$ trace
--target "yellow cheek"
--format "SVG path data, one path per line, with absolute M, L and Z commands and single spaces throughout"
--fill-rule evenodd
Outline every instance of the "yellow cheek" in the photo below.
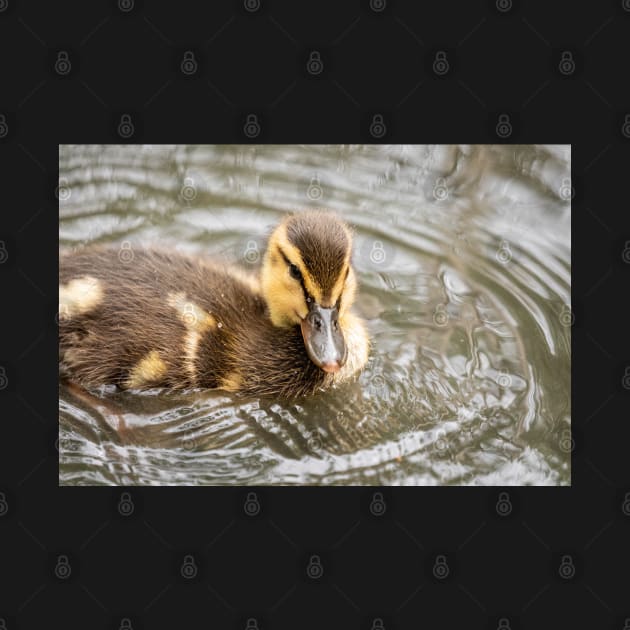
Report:
M 302 290 L 297 284 L 289 281 L 291 279 L 285 279 L 275 277 L 267 286 L 265 291 L 269 306 L 272 322 L 277 326 L 282 326 L 298 324 L 307 314 L 308 310 L 304 301 Z

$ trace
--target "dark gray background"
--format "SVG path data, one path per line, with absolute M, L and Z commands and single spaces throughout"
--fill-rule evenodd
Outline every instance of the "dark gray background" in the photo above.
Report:
M 630 147 L 630 4 L 627 0 L 583 4 L 536 2 L 346 2 L 247 2 L 190 2 L 161 7 L 149 1 L 32 3 L 0 0 L 0 168 L 3 198 L 0 228 L 0 274 L 2 290 L 0 499 L 0 627 L 121 628 L 247 628 L 314 628 L 394 628 L 625 628 L 630 622 L 627 569 L 630 558 L 630 474 L 627 449 L 630 354 L 626 300 L 630 270 L 630 225 L 627 194 Z M 500 489 L 384 489 L 386 511 L 377 517 L 370 509 L 372 489 L 255 489 L 261 510 L 249 517 L 243 509 L 248 489 L 131 489 L 132 511 L 119 510 L 121 490 L 58 488 L 57 451 L 57 160 L 58 144 L 72 142 L 245 142 L 556 142 L 573 144 L 573 439 L 572 489 L 509 489 L 511 509 L 506 516 L 496 509 Z M 306 569 L 312 555 L 319 555 L 324 574 L 312 579 Z M 197 571 L 190 580 L 181 569 L 185 555 L 193 555 Z M 195 72 L 187 75 L 181 66 L 186 51 L 194 51 Z M 438 554 L 445 557 L 448 575 L 433 572 Z M 319 53 L 319 74 L 308 72 L 314 52 Z M 245 131 L 252 114 L 258 126 L 255 137 Z M 375 115 L 385 127 L 370 132 Z

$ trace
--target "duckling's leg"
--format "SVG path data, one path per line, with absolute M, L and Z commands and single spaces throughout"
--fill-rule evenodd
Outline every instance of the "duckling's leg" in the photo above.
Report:
M 124 410 L 120 407 L 111 402 L 96 396 L 92 394 L 81 386 L 67 379 L 61 379 L 64 385 L 72 396 L 78 399 L 89 407 L 97 411 L 104 419 L 108 426 L 116 432 L 116 434 L 122 438 L 124 442 L 132 442 L 130 430 L 124 419 Z

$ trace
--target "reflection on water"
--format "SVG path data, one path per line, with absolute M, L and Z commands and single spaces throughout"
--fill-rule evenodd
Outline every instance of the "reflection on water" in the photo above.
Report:
M 355 228 L 354 266 L 362 283 L 356 309 L 367 321 L 373 344 L 369 364 L 356 382 L 296 403 L 241 397 L 218 391 L 183 393 L 101 392 L 102 401 L 88 403 L 60 384 L 60 484 L 492 484 L 570 484 L 570 201 L 572 197 L 569 147 L 495 146 L 389 146 L 65 147 L 60 150 L 60 241 L 62 250 L 98 242 L 125 248 L 155 243 L 235 261 L 252 270 L 259 266 L 268 232 L 285 212 L 320 206 L 335 210 Z

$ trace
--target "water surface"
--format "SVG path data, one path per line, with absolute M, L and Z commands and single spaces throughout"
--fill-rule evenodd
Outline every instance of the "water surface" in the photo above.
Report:
M 106 242 L 123 251 L 153 244 L 217 257 L 256 271 L 260 264 L 267 234 L 285 213 L 311 207 L 332 208 L 355 228 L 353 262 L 361 285 L 355 310 L 366 319 L 372 342 L 370 362 L 356 382 L 295 402 L 241 397 L 218 391 L 167 393 L 98 392 L 103 403 L 87 402 L 60 384 L 60 484 L 175 484 L 570 485 L 570 149 L 562 146 L 147 146 L 63 146 L 60 150 L 60 250 Z

